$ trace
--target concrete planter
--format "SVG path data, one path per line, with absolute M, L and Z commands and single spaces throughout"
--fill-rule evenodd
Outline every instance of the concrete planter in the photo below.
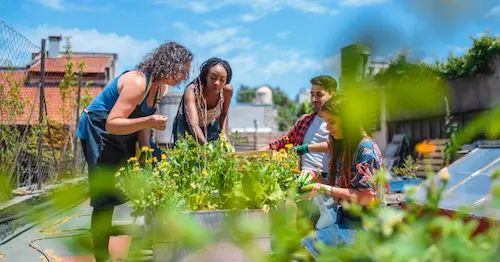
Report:
M 172 240 L 171 233 L 169 236 L 169 225 L 158 216 L 153 215 L 155 212 L 149 212 L 145 217 L 145 222 L 146 230 L 154 234 L 153 245 L 153 261 L 157 262 L 166 261 L 249 261 L 245 255 L 242 249 L 235 245 L 230 237 L 226 235 L 222 235 L 216 239 L 215 243 L 209 245 L 199 250 L 191 250 L 180 246 L 177 242 Z M 202 228 L 207 229 L 213 232 L 218 232 L 222 229 L 224 221 L 231 213 L 227 210 L 217 210 L 211 211 L 201 211 L 187 212 Z M 267 227 L 262 234 L 254 237 L 254 244 L 259 247 L 263 252 L 270 252 L 271 244 L 270 230 Z M 269 222 L 269 216 L 266 212 L 260 210 L 246 210 L 241 215 L 245 219 L 253 220 L 257 219 Z

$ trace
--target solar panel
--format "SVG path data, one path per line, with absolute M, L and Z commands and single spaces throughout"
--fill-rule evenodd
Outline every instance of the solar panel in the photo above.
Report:
M 498 210 L 485 209 L 480 207 L 486 207 L 489 202 L 489 196 L 492 184 L 491 175 L 495 170 L 500 169 L 500 148 L 494 148 L 477 148 L 462 158 L 451 164 L 447 169 L 450 175 L 450 178 L 446 187 L 445 193 L 439 207 L 442 209 L 456 211 L 462 206 L 473 206 L 478 208 L 470 213 L 480 216 L 492 216 L 498 218 L 499 213 Z M 425 186 L 421 186 L 418 190 L 416 196 L 421 204 L 426 198 L 426 193 Z M 438 186 L 442 185 L 439 176 L 437 176 L 433 179 Z M 431 181 L 426 181 L 423 185 L 428 185 Z

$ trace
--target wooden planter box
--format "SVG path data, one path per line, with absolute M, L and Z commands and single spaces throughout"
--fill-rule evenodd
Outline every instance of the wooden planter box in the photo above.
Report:
M 168 233 L 168 229 L 169 225 L 160 218 L 149 213 L 145 217 L 145 224 L 146 230 L 150 232 L 154 230 L 153 249 L 153 261 L 157 262 L 164 261 L 250 261 L 245 256 L 243 250 L 234 244 L 229 236 L 222 236 L 216 239 L 215 243 L 198 250 L 190 250 L 184 247 L 180 247 L 178 242 L 172 240 Z M 209 210 L 205 211 L 185 212 L 192 216 L 202 227 L 211 231 L 218 231 L 222 228 L 225 218 L 232 214 L 227 210 Z M 265 252 L 270 252 L 271 248 L 271 240 L 269 227 L 264 232 L 254 238 L 254 244 L 261 248 Z M 260 210 L 247 210 L 242 212 L 240 216 L 247 216 L 248 219 L 257 219 L 266 221 L 269 226 L 269 216 L 266 212 Z

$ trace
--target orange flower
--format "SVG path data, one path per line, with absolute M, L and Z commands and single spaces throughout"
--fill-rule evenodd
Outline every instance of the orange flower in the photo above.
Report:
M 418 153 L 423 154 L 428 154 L 432 153 L 436 151 L 436 145 L 432 143 L 424 142 L 420 142 L 422 143 L 418 143 L 415 147 L 415 149 Z

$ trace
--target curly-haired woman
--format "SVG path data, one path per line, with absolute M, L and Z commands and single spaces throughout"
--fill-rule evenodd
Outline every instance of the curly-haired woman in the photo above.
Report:
M 124 164 L 128 158 L 134 155 L 137 140 L 141 146 L 149 146 L 151 128 L 165 130 L 167 118 L 161 115 L 155 114 L 159 100 L 165 91 L 167 85 L 174 86 L 187 79 L 193 55 L 188 49 L 175 42 L 168 42 L 159 46 L 140 63 L 135 70 L 126 71 L 112 80 L 83 112 L 77 131 L 77 135 L 81 140 L 82 145 L 89 172 L 89 192 L 93 209 L 91 221 L 91 228 L 96 260 L 103 261 L 108 258 L 108 243 L 111 232 L 111 224 L 114 207 L 126 201 L 116 188 L 114 178 L 114 174 L 120 166 Z
M 210 58 L 201 65 L 199 76 L 186 87 L 177 115 L 174 121 L 173 132 L 174 142 L 187 133 L 195 138 L 199 143 L 204 144 L 208 142 L 219 138 L 219 134 L 227 130 L 227 118 L 230 102 L 233 92 L 230 82 L 232 77 L 232 71 L 228 62 L 218 58 Z

